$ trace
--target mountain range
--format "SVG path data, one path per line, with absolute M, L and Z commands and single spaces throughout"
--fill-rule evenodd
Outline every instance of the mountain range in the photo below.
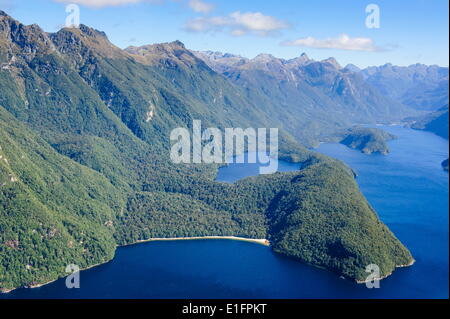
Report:
M 331 58 L 321 61 L 314 61 L 305 54 L 290 60 L 280 59 L 268 54 L 261 54 L 253 59 L 249 59 L 229 54 L 208 51 L 206 52 L 195 52 L 195 55 L 204 61 L 215 71 L 222 74 L 240 87 L 245 88 L 248 98 L 265 106 L 269 105 L 275 110 L 274 114 L 280 113 L 286 117 L 281 119 L 288 131 L 295 132 L 295 137 L 308 146 L 316 146 L 321 136 L 328 135 L 337 129 L 347 128 L 356 123 L 385 123 L 402 120 L 405 116 L 415 114 L 415 110 L 403 104 L 399 101 L 388 97 L 366 81 L 360 72 L 354 72 L 347 68 L 342 68 L 335 59 Z M 295 117 L 295 123 L 289 120 Z
M 382 94 L 400 102 L 405 105 L 416 110 L 435 111 L 448 103 L 448 95 L 449 77 L 448 68 L 433 65 L 429 66 L 421 64 L 417 64 L 406 67 L 396 66 L 389 64 L 382 65 L 384 66 L 366 68 L 360 72 L 368 83 L 377 88 Z
M 314 120 L 318 120 L 317 109 L 319 105 L 340 122 L 346 122 L 341 113 L 345 114 L 348 121 L 363 123 L 390 121 L 405 117 L 415 111 L 436 111 L 448 102 L 448 87 L 449 83 L 448 68 L 435 65 L 428 66 L 421 64 L 406 66 L 395 66 L 389 63 L 381 66 L 362 69 L 352 64 L 342 67 L 333 57 L 320 61 L 311 60 L 304 52 L 299 57 L 288 60 L 277 58 L 268 54 L 261 54 L 254 58 L 250 59 L 227 53 L 208 51 L 194 53 L 216 71 L 226 76 L 239 85 L 248 88 L 259 89 L 271 99 L 281 105 L 288 104 L 292 108 L 297 107 L 305 112 L 308 105 L 313 108 Z M 306 97 L 317 97 L 310 103 L 305 103 Z M 352 110 L 348 106 L 355 106 L 357 110 Z

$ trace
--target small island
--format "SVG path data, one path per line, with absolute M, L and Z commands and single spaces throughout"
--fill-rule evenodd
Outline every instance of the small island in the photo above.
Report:
M 449 159 L 445 159 L 447 160 L 444 160 L 441 164 L 444 170 L 448 172 L 449 170 Z
M 357 149 L 366 154 L 380 153 L 386 156 L 390 151 L 387 142 L 396 139 L 396 136 L 393 135 L 380 129 L 356 126 L 349 129 L 343 131 L 337 132 L 334 136 L 329 137 L 328 141 L 340 143 L 349 147 L 353 149 Z

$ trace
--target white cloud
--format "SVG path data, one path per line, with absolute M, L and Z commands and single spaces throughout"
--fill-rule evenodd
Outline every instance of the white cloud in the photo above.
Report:
M 211 12 L 214 8 L 215 7 L 213 4 L 207 3 L 201 0 L 189 0 L 189 6 L 193 11 L 201 13 L 207 13 Z
M 368 38 L 352 38 L 346 34 L 341 34 L 339 37 L 335 38 L 317 39 L 313 37 L 309 37 L 303 38 L 297 40 L 284 42 L 283 45 L 290 46 L 298 46 L 311 48 L 324 49 L 334 49 L 356 51 L 366 51 L 371 52 L 384 51 L 385 49 L 377 46 L 372 39 Z
M 266 36 L 288 27 L 286 23 L 271 16 L 266 16 L 259 12 L 251 12 L 243 13 L 236 11 L 227 16 L 207 17 L 202 17 L 196 18 L 187 22 L 185 29 L 192 32 L 198 32 L 221 31 L 227 28 L 233 36 L 241 36 L 249 33 L 261 36 Z

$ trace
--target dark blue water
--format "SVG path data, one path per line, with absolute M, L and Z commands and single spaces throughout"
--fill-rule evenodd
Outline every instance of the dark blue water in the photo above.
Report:
M 384 126 L 383 129 L 397 136 L 397 140 L 390 142 L 391 153 L 387 156 L 379 155 L 365 155 L 339 144 L 322 144 L 318 151 L 342 160 L 352 167 L 359 175 L 357 179 L 361 189 L 381 218 L 401 241 L 409 248 L 417 262 L 413 267 L 398 271 L 390 278 L 382 282 L 383 286 L 378 293 L 377 297 L 449 298 L 449 280 L 449 199 L 448 173 L 444 172 L 440 163 L 448 157 L 448 141 L 431 133 L 413 130 L 395 126 Z
M 388 126 L 387 130 L 397 135 L 399 139 L 390 143 L 392 152 L 389 156 L 375 155 L 368 156 L 339 144 L 322 144 L 318 151 L 345 161 L 359 173 L 358 181 L 363 191 L 382 219 L 411 251 L 417 261 L 413 267 L 399 269 L 390 277 L 382 281 L 380 289 L 368 289 L 363 285 L 340 279 L 332 273 L 304 265 L 273 253 L 270 248 L 256 244 L 223 240 L 211 240 L 168 242 L 155 242 L 120 248 L 113 262 L 81 272 L 81 289 L 65 289 L 64 279 L 37 289 L 21 289 L 0 298 L 251 298 L 448 298 L 448 175 L 440 166 L 440 162 L 448 156 L 448 142 L 430 133 Z M 231 182 L 239 178 L 254 174 L 254 167 L 244 169 L 238 164 L 235 172 L 232 165 L 221 170 L 219 177 L 223 181 Z

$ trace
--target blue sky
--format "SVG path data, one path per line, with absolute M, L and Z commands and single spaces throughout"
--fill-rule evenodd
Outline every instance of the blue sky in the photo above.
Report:
M 63 26 L 67 15 L 64 9 L 68 3 L 79 3 L 81 11 L 80 22 L 106 32 L 111 42 L 122 48 L 132 45 L 139 45 L 180 40 L 191 50 L 211 50 L 238 54 L 251 58 L 260 53 L 269 53 L 282 58 L 293 58 L 305 52 L 313 59 L 320 60 L 333 56 L 343 65 L 350 63 L 363 67 L 383 64 L 388 62 L 398 65 L 408 65 L 416 63 L 449 65 L 448 0 L 345 0 L 327 0 L 313 1 L 291 0 L 249 0 L 245 1 L 229 0 L 0 0 L 0 8 L 25 24 L 38 23 L 45 31 L 54 32 Z M 366 28 L 366 6 L 372 3 L 380 8 L 380 28 Z

